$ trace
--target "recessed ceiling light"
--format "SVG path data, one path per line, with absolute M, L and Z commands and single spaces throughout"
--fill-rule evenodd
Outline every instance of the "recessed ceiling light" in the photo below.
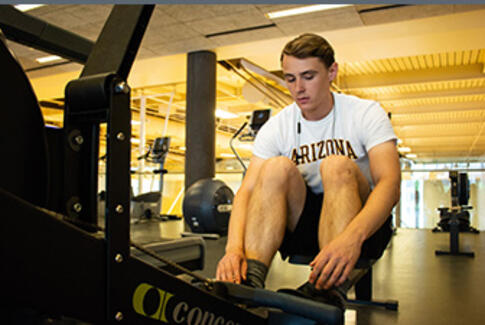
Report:
M 50 62 L 59 60 L 63 59 L 59 56 L 53 55 L 50 56 L 42 57 L 35 59 L 38 63 L 42 63 L 41 64 Z
M 13 6 L 20 11 L 24 12 L 30 10 L 43 6 L 45 5 L 43 4 L 20 4 Z
M 295 15 L 304 14 L 312 12 L 320 11 L 338 8 L 348 6 L 350 6 L 350 4 L 320 4 L 316 5 L 313 5 L 301 7 L 278 11 L 267 13 L 266 16 L 271 19 L 285 17 Z

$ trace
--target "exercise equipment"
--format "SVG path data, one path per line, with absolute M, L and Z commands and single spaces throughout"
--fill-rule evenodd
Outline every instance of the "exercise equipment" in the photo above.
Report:
M 236 138 L 243 142 L 249 142 L 254 141 L 256 135 L 259 130 L 270 117 L 271 115 L 271 109 L 262 109 L 253 111 L 250 118 L 249 128 L 249 132 L 244 134 L 240 135 L 243 130 L 248 126 L 248 122 L 244 122 L 231 138 L 229 143 L 231 149 L 239 162 L 243 168 L 245 174 L 247 168 L 244 162 L 233 145 L 233 142 Z
M 0 213 L 4 216 L 0 230 L 0 275 L 2 291 L 0 295 L 2 314 L 7 322 L 17 318 L 8 316 L 26 308 L 31 311 L 30 315 L 74 319 L 90 323 L 125 324 L 195 324 L 204 321 L 220 324 L 343 324 L 343 315 L 337 308 L 269 291 L 210 281 L 129 241 L 130 217 L 129 213 L 130 195 L 130 93 L 126 80 L 154 6 L 115 5 L 88 59 L 80 77 L 67 85 L 64 128 L 53 130 L 57 141 L 49 142 L 36 98 L 24 73 L 4 44 L 0 41 L 0 94 L 4 100 L 0 112 L 5 127 L 0 129 L 0 139 L 8 160 L 4 159 L 0 171 Z M 106 198 L 105 228 L 101 229 L 97 224 L 96 212 L 100 123 L 107 123 Z M 195 286 L 134 256 L 130 250 L 130 245 L 201 282 L 202 286 Z M 272 307 L 263 314 L 249 312 L 240 302 Z M 61 156 L 53 165 L 49 157 Z M 32 164 L 32 152 L 36 152 L 36 164 Z M 15 141 L 7 141 L 13 136 L 18 136 Z M 29 238 L 23 242 L 18 238 Z M 52 198 L 53 193 L 61 196 Z
M 215 239 L 227 234 L 230 214 L 232 210 L 232 205 L 234 197 L 234 192 L 222 181 L 217 179 L 208 178 L 197 181 L 188 188 L 185 194 L 183 202 L 183 212 L 184 218 L 193 233 L 183 233 L 182 236 L 201 235 L 206 238 Z
M 468 206 L 470 189 L 469 191 L 469 182 L 467 173 L 460 173 L 457 171 L 450 171 L 449 175 L 451 186 L 450 195 L 451 193 L 451 207 L 442 207 L 438 208 L 440 219 L 436 227 L 431 231 L 436 232 L 450 232 L 450 251 L 436 250 L 435 255 L 449 255 L 474 257 L 474 252 L 468 252 L 460 251 L 459 244 L 459 233 L 462 232 L 479 233 L 478 230 L 470 225 L 470 215 L 468 211 L 474 207 Z
M 140 194 L 132 198 L 133 206 L 133 213 L 132 217 L 138 222 L 144 219 L 150 220 L 151 219 L 164 221 L 169 220 L 176 220 L 179 218 L 175 215 L 167 214 L 161 214 L 164 183 L 164 175 L 168 172 L 164 167 L 165 161 L 169 151 L 170 143 L 170 137 L 164 136 L 166 137 L 159 137 L 154 140 L 153 146 L 143 155 L 137 158 L 140 160 L 145 160 L 151 163 L 158 164 L 159 168 L 152 171 L 155 174 L 160 175 L 159 182 L 159 191 L 152 191 Z

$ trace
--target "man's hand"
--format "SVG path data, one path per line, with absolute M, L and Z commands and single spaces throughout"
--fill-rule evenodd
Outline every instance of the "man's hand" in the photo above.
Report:
M 338 286 L 343 284 L 354 267 L 360 255 L 362 243 L 351 234 L 348 234 L 344 231 L 332 241 L 322 249 L 312 262 L 309 265 L 313 268 L 308 281 L 313 284 L 316 289 L 330 289 L 333 285 Z
M 242 251 L 227 251 L 223 258 L 219 262 L 217 268 L 216 275 L 216 279 L 220 281 L 225 281 L 240 284 L 242 280 L 246 279 L 247 264 L 245 256 Z

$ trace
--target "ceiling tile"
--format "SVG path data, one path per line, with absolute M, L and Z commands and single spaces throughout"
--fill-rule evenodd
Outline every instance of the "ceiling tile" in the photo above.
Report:
M 220 4 L 218 5 L 210 5 L 209 4 L 208 9 L 213 12 L 216 17 L 219 16 L 224 15 L 232 15 L 238 13 L 250 12 L 254 12 L 254 10 L 257 10 L 256 6 L 255 6 L 251 4 Z
M 207 19 L 210 18 L 215 17 L 216 14 L 209 9 L 210 5 L 194 5 L 183 4 L 179 5 L 158 5 L 164 12 L 173 18 L 181 22 L 187 22 L 195 20 Z
M 399 21 L 408 20 L 426 17 L 449 14 L 453 13 L 453 5 L 411 5 L 407 6 L 385 9 L 376 11 L 366 12 L 360 14 L 362 20 L 365 25 L 381 24 Z
M 157 55 L 167 55 L 181 53 L 187 53 L 192 51 L 201 50 L 208 50 L 214 48 L 215 46 L 214 42 L 203 37 L 194 37 L 187 39 L 163 43 L 149 47 L 149 49 Z
M 41 17 L 45 14 L 53 13 L 54 12 L 63 9 L 68 6 L 74 6 L 72 5 L 63 5 L 50 4 L 42 6 L 41 6 L 28 11 L 28 14 L 37 17 Z
M 86 38 L 93 41 L 96 41 L 99 35 L 100 34 L 105 22 L 105 20 L 101 20 L 97 21 L 91 22 L 82 26 L 82 28 L 77 29 L 76 32 L 77 34 Z
M 181 23 L 169 25 L 159 29 L 151 29 L 147 31 L 144 37 L 143 41 L 142 46 L 152 47 L 155 45 L 170 42 L 183 40 L 200 36 L 200 34 L 190 27 L 185 24 Z
M 232 14 L 225 16 L 219 16 L 208 19 L 195 20 L 190 22 L 191 27 L 203 34 L 211 34 L 252 27 L 270 24 L 272 22 L 264 16 L 261 12 L 253 8 L 253 9 L 244 11 L 237 14 Z
M 104 5 L 98 4 L 96 5 L 72 5 L 67 7 L 64 11 L 84 20 L 86 22 L 90 22 L 100 20 L 106 20 L 108 17 L 114 5 Z
M 154 11 L 150 20 L 148 28 L 158 27 L 167 25 L 171 24 L 175 24 L 180 22 L 165 12 L 163 8 L 163 5 L 156 5 Z
M 267 13 L 276 11 L 280 11 L 298 7 L 306 6 L 307 5 L 299 4 L 275 4 L 277 5 L 271 4 L 262 4 L 258 5 L 254 6 L 259 9 L 262 12 L 266 14 Z
M 213 37 L 209 38 L 218 46 L 222 46 L 235 44 L 271 38 L 276 38 L 280 37 L 285 36 L 278 28 L 274 27 L 270 27 L 262 29 L 241 32 Z
M 72 14 L 65 10 L 59 10 L 59 11 L 43 14 L 42 19 L 51 24 L 65 29 L 71 30 L 75 27 L 86 24 L 86 21 L 82 18 L 76 16 Z

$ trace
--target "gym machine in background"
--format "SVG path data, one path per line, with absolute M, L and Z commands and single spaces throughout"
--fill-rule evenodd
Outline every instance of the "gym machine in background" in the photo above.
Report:
M 142 219 L 150 220 L 152 219 L 158 221 L 176 220 L 179 218 L 175 215 L 167 214 L 161 214 L 162 206 L 164 182 L 164 175 L 168 172 L 164 167 L 165 161 L 169 151 L 170 143 L 170 137 L 166 136 L 164 137 L 159 137 L 155 139 L 153 144 L 146 153 L 138 158 L 138 160 L 144 160 L 150 163 L 158 164 L 158 169 L 153 169 L 153 173 L 160 176 L 159 181 L 159 190 L 139 194 L 132 198 L 133 206 L 133 211 L 132 218 L 137 222 L 144 220 Z
M 66 318 L 97 324 L 194 324 L 203 322 L 217 324 L 343 324 L 343 313 L 336 307 L 280 293 L 210 280 L 170 263 L 185 274 L 200 281 L 197 287 L 132 255 L 129 246 L 138 246 L 130 241 L 130 175 L 131 131 L 130 90 L 126 80 L 154 7 L 150 5 L 137 6 L 115 5 L 98 39 L 89 55 L 81 76 L 67 84 L 64 127 L 48 136 L 35 94 L 25 74 L 4 43 L 0 40 L 0 93 L 3 99 L 0 115 L 4 125 L 0 130 L 4 153 L 9 159 L 3 159 L 0 171 L 0 215 L 4 216 L 0 229 L 0 308 L 3 324 L 42 323 L 46 316 L 62 320 Z M 101 123 L 107 123 L 107 140 L 105 229 L 97 227 L 97 200 L 99 149 L 99 128 Z M 19 14 L 7 6 L 0 6 L 0 26 L 11 17 Z M 19 315 L 32 316 L 28 323 L 21 319 Z M 270 308 L 251 310 L 243 306 L 266 307 Z M 62 35 L 70 35 L 62 30 L 57 30 Z M 59 151 L 55 143 L 63 145 Z
M 438 208 L 440 216 L 440 220 L 437 225 L 432 231 L 435 232 L 450 232 L 450 251 L 435 250 L 435 255 L 450 255 L 474 257 L 474 252 L 468 252 L 460 251 L 459 246 L 459 233 L 462 232 L 479 233 L 478 230 L 470 225 L 470 215 L 468 210 L 472 209 L 472 206 L 468 206 L 470 191 L 470 187 L 467 173 L 460 173 L 457 171 L 450 171 L 449 175 L 451 186 L 451 207 L 444 207 Z
M 253 111 L 250 118 L 249 129 L 250 129 L 248 133 L 240 135 L 240 134 L 246 127 L 249 124 L 246 122 L 238 129 L 231 139 L 229 144 L 231 149 L 239 162 L 243 168 L 245 174 L 247 168 L 244 162 L 241 158 L 236 150 L 233 145 L 233 141 L 237 138 L 240 142 L 249 142 L 254 141 L 257 133 L 264 124 L 270 118 L 271 114 L 271 109 L 262 109 Z

